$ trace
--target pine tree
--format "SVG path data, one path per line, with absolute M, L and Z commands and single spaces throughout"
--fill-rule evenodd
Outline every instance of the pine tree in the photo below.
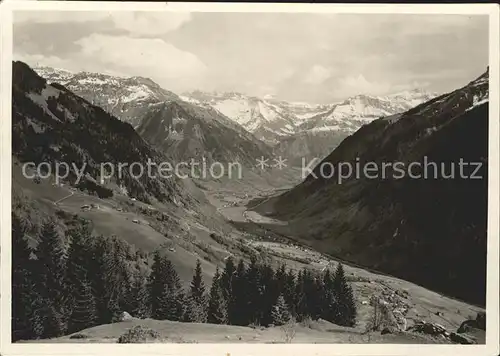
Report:
M 283 296 L 287 305 L 288 305 L 292 315 L 296 317 L 296 299 L 295 288 L 296 290 L 295 276 L 294 271 L 290 270 L 286 273 L 285 280 L 283 290 Z
M 337 299 L 337 314 L 335 319 L 335 323 L 345 326 L 354 326 L 356 322 L 356 308 L 352 290 L 346 280 L 344 270 L 342 264 L 339 263 L 335 272 L 333 283 L 334 288 Z
M 234 276 L 236 269 L 232 256 L 229 256 L 226 260 L 225 267 L 221 275 L 221 279 L 220 280 L 223 296 L 227 304 L 232 299 L 232 280 Z
M 307 315 L 307 304 L 306 297 L 304 291 L 304 287 L 303 270 L 299 270 L 297 274 L 296 282 L 295 287 L 295 308 L 297 320 L 303 320 Z
M 313 275 L 313 280 L 311 288 L 311 314 L 313 319 L 316 320 L 320 318 L 322 314 L 323 310 L 323 293 L 324 295 L 323 287 L 324 289 L 322 276 L 316 272 Z
M 276 287 L 275 285 L 275 288 L 276 298 L 281 294 L 283 294 L 285 286 L 287 274 L 286 270 L 286 266 L 282 263 L 276 271 L 275 276 Z
M 291 314 L 290 313 L 289 308 L 284 299 L 283 295 L 280 294 L 272 308 L 271 317 L 272 315 L 272 323 L 277 326 L 286 324 L 291 318 Z
M 89 263 L 88 256 L 88 251 L 90 244 L 90 232 L 85 225 L 83 225 L 70 229 L 67 233 L 67 237 L 70 239 L 69 243 L 67 263 L 66 284 L 65 292 L 68 302 L 69 308 L 71 311 L 74 306 L 76 295 L 81 282 L 82 281 L 87 279 Z
M 76 291 L 72 313 L 69 322 L 69 330 L 71 334 L 86 328 L 94 326 L 97 319 L 95 301 L 91 290 L 90 283 L 86 279 L 79 281 L 76 287 Z
M 206 303 L 205 286 L 202 277 L 202 272 L 201 263 L 198 258 L 188 296 L 188 305 L 186 313 L 186 317 L 187 321 L 196 322 L 206 322 Z
M 241 259 L 238 264 L 232 280 L 232 298 L 229 302 L 228 309 L 229 323 L 233 325 L 248 325 L 249 321 L 249 316 L 248 309 L 249 305 L 248 294 L 247 296 L 248 290 L 246 282 L 246 267 L 244 261 Z
M 260 274 L 260 267 L 255 256 L 251 256 L 250 263 L 247 269 L 245 279 L 247 297 L 248 303 L 247 316 L 247 320 L 248 324 L 260 324 L 260 312 L 262 308 L 262 303 L 261 296 L 262 290 Z
M 259 311 L 260 321 L 261 325 L 268 325 L 272 323 L 272 309 L 277 297 L 276 292 L 276 282 L 274 278 L 274 271 L 270 265 L 265 264 L 260 267 L 260 279 L 259 283 L 260 295 L 260 306 Z
M 210 292 L 208 305 L 207 312 L 207 319 L 208 323 L 217 324 L 227 324 L 227 307 L 222 293 L 221 282 L 220 284 L 221 277 L 218 266 L 212 281 Z
M 112 282 L 116 279 L 113 274 L 114 268 L 114 264 L 112 260 L 113 246 L 111 239 L 105 238 L 101 236 L 90 246 L 90 252 L 92 263 L 87 267 L 89 268 L 88 275 L 91 283 L 91 287 L 95 297 L 97 320 L 97 324 L 104 324 L 111 323 L 119 310 L 117 293 L 113 287 L 116 283 Z M 85 231 L 83 235 L 88 236 L 84 240 L 89 240 L 90 231 Z
M 12 341 L 16 341 L 22 339 L 30 339 L 35 336 L 32 323 L 33 305 L 34 300 L 37 299 L 36 292 L 33 288 L 33 263 L 30 257 L 32 252 L 25 238 L 26 228 L 19 218 L 13 212 L 12 217 L 12 290 Z
M 179 277 L 172 264 L 166 257 L 157 252 L 154 257 L 154 261 L 149 281 L 149 299 L 151 307 L 152 317 L 156 319 L 162 320 L 166 319 L 171 320 L 182 320 L 184 312 L 184 296 Z
M 337 297 L 333 277 L 329 269 L 327 269 L 323 276 L 323 296 L 321 305 L 322 307 L 322 318 L 326 320 L 334 323 L 338 314 L 337 301 Z
M 133 316 L 139 318 L 146 318 L 150 316 L 150 312 L 148 306 L 148 300 L 147 281 L 145 277 L 138 273 L 134 277 L 128 292 L 127 295 L 127 303 L 128 307 L 126 309 Z
M 51 338 L 56 337 L 63 333 L 62 326 L 61 314 L 57 312 L 51 303 L 46 300 L 47 299 L 39 298 L 33 301 L 33 311 L 31 323 L 33 328 L 33 334 L 35 338 Z
M 164 279 L 165 269 L 165 264 L 163 259 L 159 252 L 156 252 L 153 260 L 152 271 L 149 277 L 148 287 L 149 293 L 149 303 L 151 307 L 152 318 L 161 320 L 164 316 L 161 308 L 162 300 L 164 296 L 166 283 Z
M 92 264 L 89 260 L 90 251 L 89 250 L 91 246 L 90 239 L 90 231 L 86 225 L 83 225 L 72 228 L 67 232 L 67 236 L 70 240 L 69 243 L 67 263 L 66 284 L 66 292 L 70 297 L 75 293 L 78 285 L 78 282 L 87 278 L 88 270 Z
M 185 297 L 181 282 L 179 276 L 170 260 L 166 260 L 166 301 L 165 299 L 167 305 L 166 310 L 166 319 L 176 321 L 180 321 L 184 318 L 185 306 Z
M 321 290 L 321 286 L 319 278 L 311 271 L 307 269 L 303 269 L 298 275 L 297 292 L 298 299 L 297 300 L 297 313 L 299 318 L 302 319 L 309 317 L 316 320 L 320 316 Z
M 66 258 L 64 246 L 64 243 L 60 235 L 57 233 L 55 224 L 52 220 L 43 225 L 39 239 L 39 243 L 37 247 L 36 255 L 39 262 L 38 267 L 39 268 L 38 273 L 41 280 L 46 289 L 46 297 L 50 300 L 54 301 L 56 307 L 59 307 L 58 303 L 61 295 L 63 295 L 64 288 L 64 281 L 66 265 Z
M 104 297 L 104 299 L 107 305 L 108 316 L 111 316 L 112 320 L 116 320 L 121 312 L 126 308 L 126 296 L 131 284 L 131 278 L 126 260 L 126 246 L 124 246 L 124 242 L 114 237 L 110 241 L 111 250 L 104 255 L 104 270 L 103 270 L 106 288 L 107 291 Z
M 202 273 L 201 262 L 198 258 L 196 265 L 195 270 L 192 281 L 190 287 L 190 295 L 195 299 L 199 301 L 202 301 L 205 296 L 205 286 L 202 277 Z
M 61 236 L 57 233 L 55 224 L 52 220 L 43 225 L 39 237 L 39 241 L 36 252 L 37 259 L 36 264 L 37 274 L 36 287 L 40 294 L 39 299 L 43 300 L 42 307 L 40 311 L 43 322 L 43 337 L 56 337 L 61 335 L 65 332 L 67 319 L 69 313 L 66 308 L 66 300 L 64 299 L 66 288 L 65 284 L 66 260 L 64 245 Z

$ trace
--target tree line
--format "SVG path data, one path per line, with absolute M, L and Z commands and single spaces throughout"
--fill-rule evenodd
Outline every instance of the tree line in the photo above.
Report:
M 346 280 L 343 268 L 340 263 L 335 272 L 319 273 L 304 269 L 296 273 L 283 265 L 276 269 L 265 263 L 260 263 L 253 256 L 247 264 L 243 259 L 236 264 L 232 256 L 226 259 L 224 267 L 216 271 L 209 289 L 204 284 L 201 263 L 198 259 L 190 286 L 185 290 L 171 261 L 159 251 L 149 255 L 135 250 L 123 240 L 92 235 L 89 225 L 84 221 L 74 221 L 64 233 L 59 232 L 55 221 L 49 221 L 43 225 L 37 238 L 36 248 L 30 247 L 26 235 L 27 231 L 26 224 L 13 213 L 12 220 L 12 341 L 23 339 L 52 338 L 76 332 L 89 327 L 117 321 L 121 312 L 126 311 L 134 317 L 178 321 L 236 325 L 281 325 L 293 320 L 322 318 L 340 325 L 353 326 L 356 320 L 356 310 L 352 290 Z

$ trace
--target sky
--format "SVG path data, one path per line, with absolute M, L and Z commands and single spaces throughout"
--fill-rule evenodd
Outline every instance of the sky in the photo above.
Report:
M 180 94 L 190 90 L 219 91 L 235 91 L 257 96 L 271 95 L 283 100 L 317 103 L 332 103 L 357 94 L 384 95 L 417 88 L 440 93 L 453 90 L 466 84 L 484 72 L 488 63 L 488 16 L 455 15 L 267 13 L 217 13 L 101 11 L 39 12 L 16 11 L 14 15 L 14 59 L 24 61 L 31 65 L 44 65 L 74 71 L 88 71 L 116 75 L 149 77 L 165 88 Z

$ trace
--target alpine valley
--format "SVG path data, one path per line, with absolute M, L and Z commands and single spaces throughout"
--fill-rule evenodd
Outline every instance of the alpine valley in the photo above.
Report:
M 13 64 L 12 103 L 12 211 L 13 340 L 17 342 L 137 342 L 348 343 L 387 343 L 480 344 L 485 342 L 486 245 L 489 71 L 447 93 L 426 92 L 423 88 L 381 96 L 358 95 L 336 102 L 321 104 L 282 101 L 271 96 L 258 97 L 236 92 L 173 92 L 144 77 L 124 77 L 35 66 L 16 60 Z M 449 166 L 464 160 L 483 163 L 477 173 L 485 179 L 347 178 L 340 183 L 338 170 L 325 177 L 324 167 L 336 167 L 341 163 L 421 162 L 426 159 Z M 192 160 L 201 160 L 211 168 L 237 162 L 243 167 L 243 177 L 232 178 L 227 172 L 216 177 L 189 176 Z M 167 162 L 183 166 L 170 178 L 139 174 L 131 166 L 145 166 Z M 318 158 L 318 162 L 307 175 L 298 167 L 302 159 Z M 76 167 L 61 178 L 54 175 L 62 162 L 71 162 Z M 123 174 L 103 172 L 102 166 L 115 167 L 124 162 L 129 164 Z

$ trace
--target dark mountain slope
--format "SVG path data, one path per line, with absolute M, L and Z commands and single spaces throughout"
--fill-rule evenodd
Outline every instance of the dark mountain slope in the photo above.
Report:
M 164 152 L 167 152 L 178 159 L 185 160 L 193 158 L 200 159 L 204 157 L 207 161 L 230 162 L 237 162 L 254 167 L 256 158 L 269 155 L 271 148 L 257 139 L 241 127 L 210 107 L 205 108 L 181 101 L 167 101 L 148 107 L 143 117 L 141 124 L 137 129 L 138 133 L 152 144 Z
M 161 162 L 165 157 L 149 146 L 134 130 L 130 124 L 123 122 L 107 113 L 102 109 L 77 96 L 59 84 L 49 85 L 28 66 L 21 62 L 13 62 L 12 142 L 12 153 L 23 162 L 33 162 L 37 164 L 47 161 L 53 168 L 56 162 L 74 163 L 79 169 L 85 166 L 87 175 L 81 184 L 85 188 L 92 187 L 97 190 L 104 191 L 100 184 L 100 163 L 109 162 L 116 167 L 115 175 L 110 183 L 114 183 L 114 187 L 126 191 L 129 196 L 146 201 L 153 197 L 161 201 L 169 201 L 182 195 L 181 189 L 175 179 L 157 179 L 144 174 L 137 179 L 132 176 L 128 167 L 122 170 L 121 178 L 117 172 L 117 164 L 122 163 L 130 164 L 137 162 L 145 167 L 149 158 L 153 162 Z M 74 183 L 76 176 L 72 171 L 67 180 Z M 138 169 L 132 172 L 138 174 Z
M 289 233 L 323 251 L 353 262 L 392 274 L 479 304 L 485 304 L 487 199 L 488 115 L 488 72 L 460 89 L 422 104 L 404 114 L 376 120 L 345 139 L 323 162 L 323 178 L 320 163 L 305 181 L 290 191 L 260 206 L 260 211 L 289 222 Z M 387 167 L 383 178 L 383 164 L 401 162 L 400 167 L 407 167 L 413 162 L 420 162 L 422 168 L 426 162 L 436 162 L 439 170 L 437 178 L 432 167 L 427 169 L 427 178 L 411 178 L 407 173 L 404 177 L 394 168 Z M 378 178 L 371 179 L 360 173 L 359 179 L 354 175 L 339 184 L 339 163 L 350 162 L 353 170 L 358 159 L 361 169 L 369 162 L 374 162 L 378 168 Z M 460 160 L 464 162 L 482 162 L 481 169 L 475 174 L 483 179 L 469 179 L 477 168 L 473 166 L 464 167 L 464 179 L 460 175 Z M 445 179 L 450 173 L 452 163 L 455 167 L 455 179 Z M 337 169 L 330 179 L 327 165 L 331 164 Z M 423 169 L 413 166 L 412 175 L 424 173 Z M 441 171 L 441 164 L 445 166 L 444 177 Z

